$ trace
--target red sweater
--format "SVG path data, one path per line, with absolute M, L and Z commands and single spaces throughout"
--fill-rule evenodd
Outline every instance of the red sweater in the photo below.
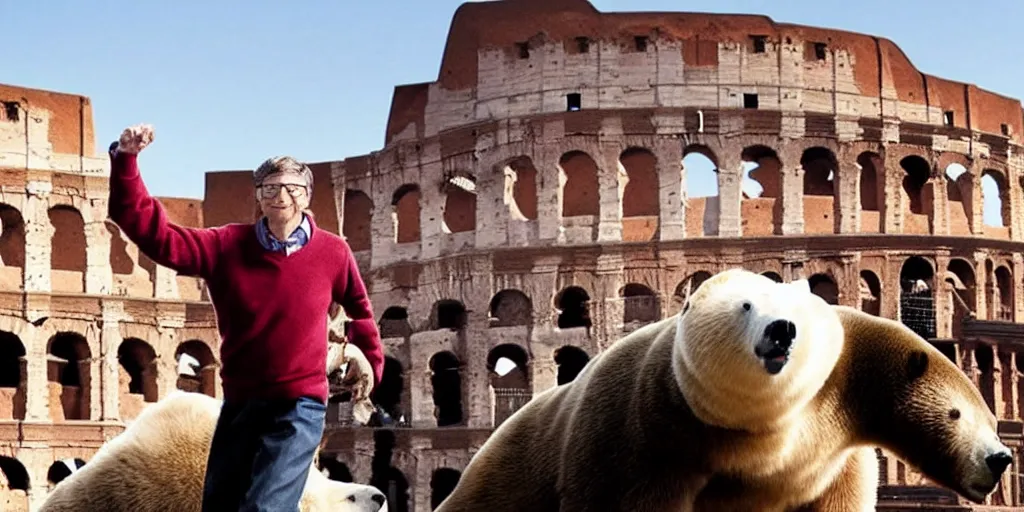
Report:
M 112 159 L 109 206 L 109 216 L 149 259 L 182 275 L 202 277 L 207 284 L 221 337 L 221 372 L 225 399 L 314 397 L 326 402 L 329 393 L 326 373 L 327 341 L 327 313 L 332 300 L 341 305 L 350 321 L 349 341 L 362 349 L 374 370 L 374 382 L 379 384 L 384 366 L 379 333 L 363 281 L 347 242 L 334 234 L 316 227 L 311 217 L 311 238 L 302 249 L 290 255 L 265 250 L 258 241 L 254 224 L 232 224 L 211 228 L 188 228 L 171 223 L 162 204 L 149 194 L 140 175 L 135 154 L 117 153 Z

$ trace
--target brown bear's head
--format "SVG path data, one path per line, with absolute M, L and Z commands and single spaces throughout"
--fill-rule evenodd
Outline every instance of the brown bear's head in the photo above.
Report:
M 862 440 L 885 448 L 916 468 L 930 479 L 980 504 L 994 489 L 1013 458 L 1011 452 L 997 436 L 997 420 L 977 389 L 960 369 L 937 349 L 901 323 L 869 315 L 852 308 L 836 306 L 844 325 L 849 352 L 845 354 L 847 373 L 845 396 L 854 406 L 853 418 Z

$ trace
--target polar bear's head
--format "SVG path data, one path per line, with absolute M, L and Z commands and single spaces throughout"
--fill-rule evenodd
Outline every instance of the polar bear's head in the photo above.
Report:
M 388 512 L 385 495 L 375 487 L 368 485 L 331 480 L 314 467 L 309 473 L 306 486 L 299 507 L 301 512 Z
M 806 280 L 778 283 L 762 275 L 740 269 L 732 269 L 716 274 L 700 285 L 688 299 L 677 319 L 675 370 L 688 399 L 703 421 L 725 427 L 752 429 L 767 428 L 785 419 L 813 397 L 828 378 L 841 353 L 844 339 L 842 324 L 827 302 L 812 293 Z

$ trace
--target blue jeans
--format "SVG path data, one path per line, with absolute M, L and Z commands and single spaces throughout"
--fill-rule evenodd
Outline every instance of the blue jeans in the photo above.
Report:
M 325 425 L 326 405 L 315 399 L 301 398 L 297 400 L 257 400 L 242 402 L 224 402 L 212 440 L 203 492 L 203 512 L 239 511 L 250 512 L 275 511 L 298 511 L 298 506 L 315 453 L 321 441 Z

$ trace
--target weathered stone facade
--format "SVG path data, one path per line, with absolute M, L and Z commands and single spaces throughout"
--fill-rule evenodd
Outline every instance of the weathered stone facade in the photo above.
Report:
M 334 473 L 390 489 L 393 510 L 428 510 L 446 493 L 490 430 L 530 395 L 573 377 L 581 364 L 635 327 L 675 313 L 693 286 L 715 272 L 738 265 L 787 281 L 806 277 L 825 299 L 901 320 L 932 341 L 971 375 L 1000 419 L 1007 443 L 1020 447 L 1021 359 L 1015 346 L 962 337 L 962 319 L 975 318 L 1007 323 L 1024 320 L 1024 199 L 1021 103 L 984 90 L 919 73 L 893 42 L 867 36 L 774 23 L 766 17 L 599 13 L 584 0 L 465 3 L 454 16 L 438 80 L 396 87 L 383 150 L 331 164 L 341 230 L 358 255 L 380 319 L 390 362 L 378 401 L 403 423 L 391 431 L 337 427 L 324 455 Z M 885 497 L 905 496 L 923 481 L 900 461 L 880 454 Z M 1019 455 L 991 504 L 1022 504 Z M 984 225 L 983 203 L 1001 202 L 1002 225 Z M 715 196 L 692 193 L 700 179 L 718 185 Z M 499 377 L 494 365 L 504 356 L 519 370 Z M 990 179 L 998 197 L 982 194 Z M 743 185 L 754 180 L 759 194 Z
M 143 257 L 107 218 L 109 162 L 106 156 L 95 156 L 91 109 L 87 97 L 0 86 L 0 229 L 0 475 L 0 510 L 32 510 L 44 500 L 51 486 L 69 473 L 69 467 L 88 461 L 97 448 L 139 413 L 141 408 L 176 388 L 216 394 L 219 389 L 215 358 L 219 344 L 211 306 L 202 300 L 200 283 L 194 278 L 181 277 Z M 201 225 L 200 201 L 164 200 L 172 219 L 186 225 Z

